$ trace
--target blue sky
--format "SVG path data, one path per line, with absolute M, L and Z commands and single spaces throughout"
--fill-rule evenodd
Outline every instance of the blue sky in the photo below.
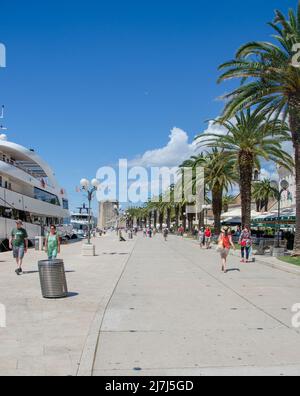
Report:
M 253 0 L 249 3 L 238 0 L 192 1 L 90 1 L 42 1 L 2 1 L 0 19 L 0 41 L 7 46 L 7 69 L 0 69 L 0 103 L 5 104 L 9 139 L 35 149 L 55 170 L 60 183 L 68 190 L 72 208 L 81 203 L 84 197 L 74 191 L 81 177 L 94 177 L 98 167 L 116 163 L 119 158 L 132 159 L 143 154 L 147 151 L 165 147 L 169 140 L 170 130 L 176 127 L 186 131 L 191 142 L 194 136 L 207 128 L 206 121 L 219 115 L 223 104 L 216 99 L 230 88 L 230 84 L 216 85 L 218 65 L 231 58 L 238 47 L 246 41 L 267 39 L 271 31 L 267 24 L 273 17 L 276 7 L 286 12 L 289 7 L 296 7 L 297 0 Z

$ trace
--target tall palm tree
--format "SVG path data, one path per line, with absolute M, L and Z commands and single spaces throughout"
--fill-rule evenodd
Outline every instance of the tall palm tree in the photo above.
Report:
M 219 81 L 229 80 L 235 78 L 240 79 L 243 84 L 225 97 L 228 101 L 223 115 L 225 119 L 230 119 L 239 111 L 254 105 L 268 110 L 269 116 L 278 118 L 281 114 L 286 120 L 288 117 L 295 151 L 296 197 L 296 223 L 295 254 L 300 254 L 300 68 L 295 65 L 295 54 L 297 50 L 297 46 L 300 42 L 300 0 L 299 0 L 297 10 L 290 10 L 287 18 L 280 11 L 276 11 L 276 16 L 274 22 L 270 24 L 275 33 L 273 43 L 267 42 L 250 42 L 240 48 L 237 53 L 234 60 L 221 65 L 222 74 Z
M 166 210 L 166 202 L 164 201 L 164 197 L 162 193 L 158 198 L 158 199 L 153 200 L 150 205 L 151 205 L 153 209 L 154 207 L 157 214 L 158 220 L 159 226 L 160 224 L 160 230 L 162 227 L 164 222 Z
M 189 166 L 194 169 L 200 166 L 204 168 L 204 181 L 206 192 L 211 191 L 212 201 L 212 206 L 214 217 L 215 230 L 216 234 L 220 234 L 221 224 L 221 216 L 223 205 L 223 194 L 229 191 L 229 188 L 239 181 L 238 179 L 234 160 L 230 159 L 229 160 L 225 157 L 223 152 L 218 150 L 216 147 L 212 151 L 196 156 L 191 157 L 190 160 L 185 161 L 182 166 L 185 167 Z M 194 176 L 193 181 L 193 190 L 196 190 L 195 184 L 198 182 Z
M 260 170 L 260 161 L 262 158 L 268 161 L 272 161 L 285 167 L 293 167 L 293 161 L 291 156 L 281 149 L 281 143 L 290 140 L 290 136 L 287 124 L 279 120 L 270 120 L 266 117 L 265 113 L 257 109 L 252 112 L 249 109 L 236 116 L 234 121 L 219 121 L 228 131 L 227 135 L 213 134 L 209 134 L 204 137 L 201 135 L 196 138 L 201 138 L 201 145 L 205 144 L 209 147 L 219 147 L 223 152 L 223 156 L 228 161 L 235 161 L 239 172 L 239 178 L 242 207 L 242 226 L 251 226 L 252 181 L 255 168 Z
M 257 207 L 257 212 L 264 210 L 266 213 L 269 209 L 269 205 L 270 199 L 274 199 L 278 200 L 279 198 L 279 192 L 278 187 L 275 187 L 273 182 L 269 179 L 265 179 L 259 182 L 258 182 L 253 185 L 253 197 L 256 201 Z
M 215 233 L 219 234 L 221 230 L 221 216 L 223 208 L 223 194 L 228 193 L 230 188 L 232 189 L 233 185 L 238 182 L 238 176 L 235 164 L 235 160 L 232 158 L 227 158 L 223 151 L 219 151 L 217 148 L 213 148 L 212 152 L 208 154 L 207 159 L 207 164 L 205 170 L 205 179 L 210 189 L 212 197 L 212 206 L 214 217 Z

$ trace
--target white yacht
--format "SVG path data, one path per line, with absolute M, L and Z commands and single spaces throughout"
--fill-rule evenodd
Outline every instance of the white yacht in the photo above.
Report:
M 71 225 L 73 229 L 73 232 L 79 237 L 84 237 L 86 236 L 88 232 L 89 218 L 91 215 L 91 229 L 95 228 L 95 220 L 92 210 L 90 214 L 88 208 L 84 203 L 83 206 L 78 208 L 77 212 L 72 212 L 71 215 Z
M 32 150 L 8 141 L 7 136 L 2 134 L 0 137 L 0 240 L 1 244 L 0 251 L 6 246 L 12 229 L 15 227 L 15 220 L 21 218 L 31 240 L 38 236 L 42 235 L 50 224 L 63 225 L 66 219 L 70 217 L 68 199 L 66 192 L 59 185 L 51 168 Z

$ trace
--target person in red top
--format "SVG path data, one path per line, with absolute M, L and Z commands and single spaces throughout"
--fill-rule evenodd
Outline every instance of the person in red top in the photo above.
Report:
M 211 231 L 210 227 L 207 227 L 205 231 L 205 245 L 206 249 L 210 249 L 211 245 L 212 232 Z
M 180 235 L 182 238 L 184 234 L 184 230 L 183 226 L 180 226 L 178 230 L 179 235 Z
M 219 238 L 218 246 L 218 250 L 220 253 L 222 261 L 222 272 L 227 273 L 227 259 L 231 248 L 236 249 L 232 239 L 232 236 L 230 231 L 229 228 L 225 227 L 222 231 Z

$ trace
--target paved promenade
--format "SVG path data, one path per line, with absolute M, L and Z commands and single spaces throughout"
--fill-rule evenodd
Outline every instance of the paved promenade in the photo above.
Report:
M 193 242 L 173 237 L 166 243 L 158 236 L 155 240 L 143 239 L 139 241 L 128 263 L 106 312 L 102 326 L 93 375 L 215 375 L 246 374 L 265 375 L 300 375 L 300 333 L 291 327 L 291 306 L 300 301 L 300 277 L 268 267 L 258 263 L 242 265 L 236 257 L 229 258 L 232 271 L 225 275 L 220 270 L 219 259 L 216 252 L 201 251 Z
M 295 303 L 300 303 L 300 276 L 275 269 L 259 263 L 240 264 L 237 257 L 230 257 L 229 266 L 231 270 L 227 275 L 221 274 L 218 254 L 213 251 L 201 251 L 194 242 L 171 236 L 166 244 L 160 235 L 151 240 L 142 238 L 120 244 L 114 235 L 96 239 L 98 257 L 83 259 L 80 255 L 81 243 L 63 246 L 62 257 L 66 264 L 68 284 L 72 296 L 62 300 L 45 300 L 41 298 L 37 266 L 37 260 L 45 255 L 31 250 L 26 259 L 25 274 L 18 278 L 14 273 L 15 267 L 9 253 L 0 254 L 0 303 L 7 306 L 7 329 L 0 329 L 0 375 L 214 375 L 259 374 L 282 375 L 300 375 L 300 332 L 293 328 L 291 308 Z
M 44 254 L 30 250 L 24 262 L 25 275 L 18 277 L 14 274 L 15 266 L 10 253 L 0 254 L 0 303 L 6 305 L 7 315 L 7 329 L 0 329 L 0 375 L 50 375 L 73 376 L 90 371 L 91 358 L 94 353 L 99 327 L 95 330 L 121 274 L 133 248 L 135 242 L 130 242 L 120 245 L 114 236 L 95 239 L 98 256 L 92 258 L 80 257 L 81 242 L 62 247 L 62 252 L 61 256 L 64 260 L 67 273 L 68 287 L 71 295 L 68 299 L 54 300 L 42 300 L 37 269 L 37 260 L 46 258 Z

